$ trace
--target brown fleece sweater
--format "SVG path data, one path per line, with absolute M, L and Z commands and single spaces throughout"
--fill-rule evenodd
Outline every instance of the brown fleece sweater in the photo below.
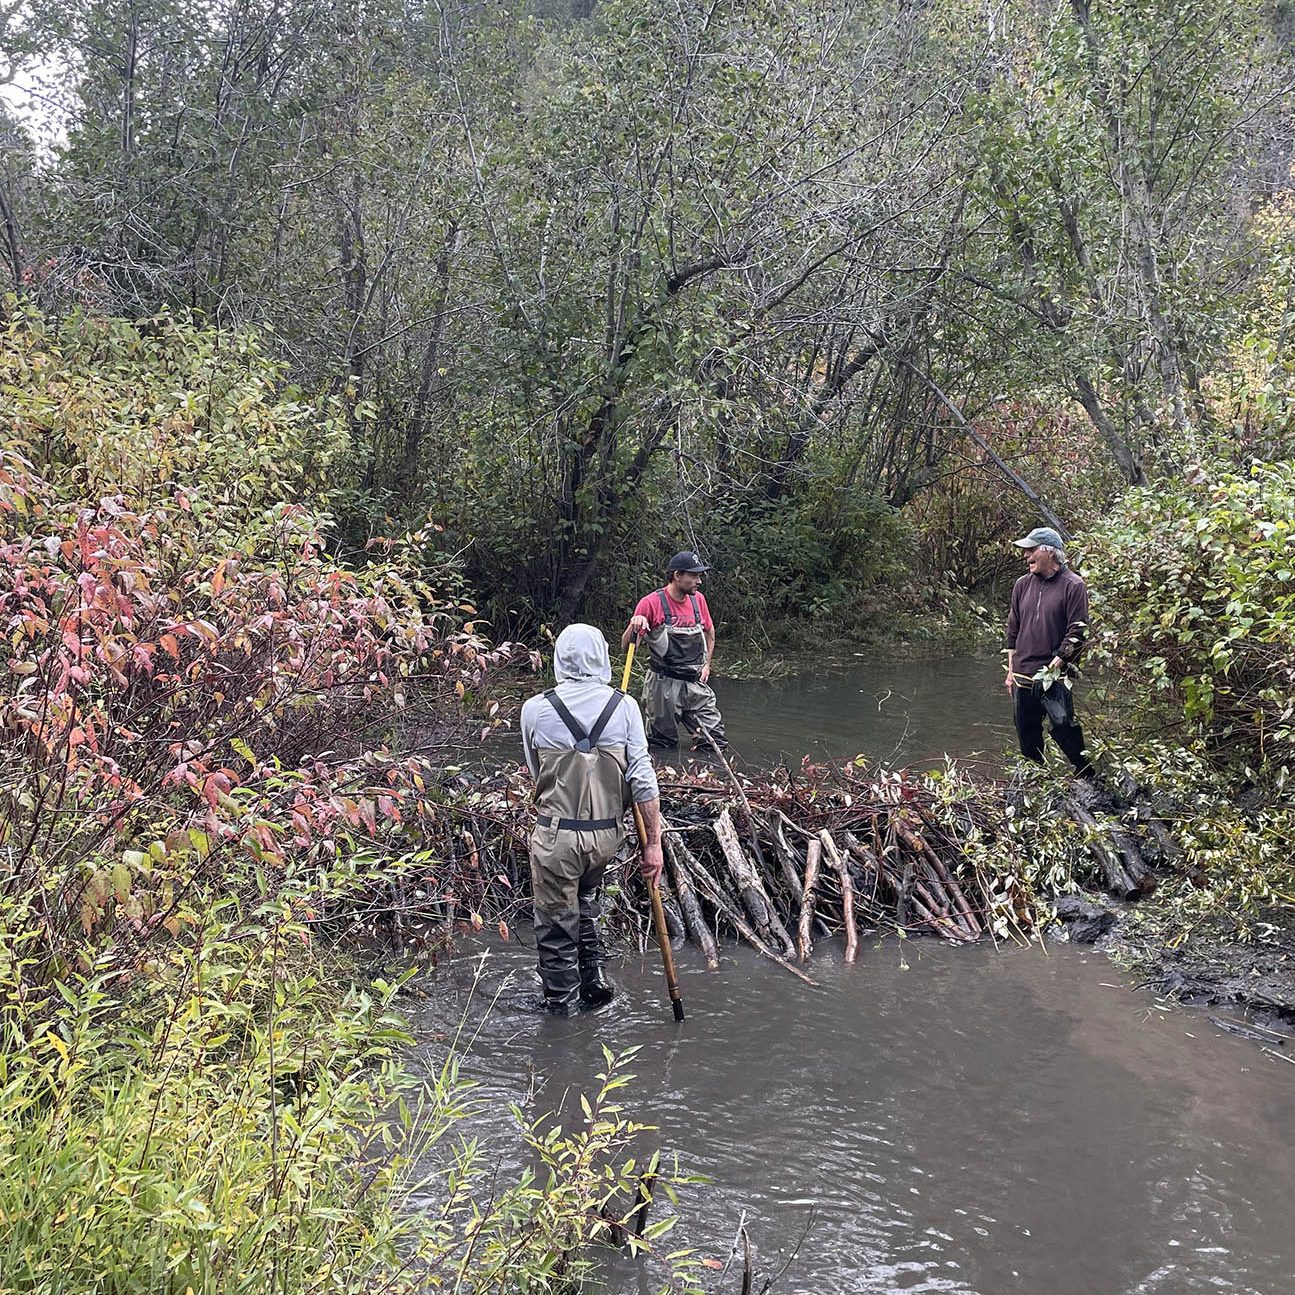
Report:
M 1030 678 L 1056 655 L 1071 665 L 1077 661 L 1087 635 L 1089 611 L 1086 586 L 1082 578 L 1067 568 L 1046 578 L 1027 573 L 1016 580 L 1012 593 L 1006 640 L 1007 648 L 1014 650 L 1013 673 L 1019 678 Z

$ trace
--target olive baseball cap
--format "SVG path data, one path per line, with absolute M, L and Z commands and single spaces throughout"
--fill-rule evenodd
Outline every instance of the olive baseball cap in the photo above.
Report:
M 1022 538 L 1012 541 L 1015 546 L 1023 548 L 1033 548 L 1041 546 L 1047 546 L 1060 550 L 1064 549 L 1064 543 L 1060 535 L 1055 529 L 1048 527 L 1037 527 Z
M 681 571 L 700 574 L 711 570 L 710 566 L 704 562 L 700 555 L 694 551 L 680 551 L 671 558 L 666 568 L 667 572 Z

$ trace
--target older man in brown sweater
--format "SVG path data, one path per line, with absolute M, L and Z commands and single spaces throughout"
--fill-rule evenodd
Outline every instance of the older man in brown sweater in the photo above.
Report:
M 1051 722 L 1051 736 L 1081 776 L 1092 776 L 1082 730 L 1074 717 L 1072 695 L 1064 676 L 1075 666 L 1087 636 L 1089 609 L 1085 582 L 1068 567 L 1061 536 L 1053 528 L 1039 527 L 1014 543 L 1023 550 L 1028 571 L 1013 586 L 1007 630 L 1007 689 L 1013 698 L 1015 723 L 1022 755 L 1041 764 L 1044 758 L 1043 721 L 1045 714 Z

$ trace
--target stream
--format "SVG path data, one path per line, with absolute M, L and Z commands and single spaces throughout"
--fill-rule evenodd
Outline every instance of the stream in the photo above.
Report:
M 676 950 L 688 1021 L 672 1022 L 656 951 L 614 958 L 611 971 L 622 992 L 612 1007 L 565 1021 L 523 1015 L 505 1004 L 534 986 L 534 951 L 515 943 L 465 944 L 439 971 L 435 996 L 412 1010 L 412 1024 L 430 1041 L 461 1030 L 464 1074 L 480 1083 L 481 1112 L 472 1128 L 506 1167 L 522 1167 L 526 1155 L 508 1106 L 580 1119 L 575 1093 L 593 1088 L 607 1048 L 639 1047 L 625 1099 L 631 1117 L 658 1126 L 646 1139 L 712 1183 L 685 1190 L 671 1242 L 724 1262 L 743 1218 L 753 1245 L 757 1283 L 785 1268 L 774 1295 L 855 1295 L 902 1291 L 1039 1295 L 1186 1295 L 1191 1292 L 1286 1295 L 1295 1285 L 1295 1067 L 1211 1026 L 1205 1015 L 1140 993 L 1102 952 L 1065 945 L 996 948 L 873 936 L 863 939 L 857 964 L 846 967 L 836 940 L 815 945 L 813 990 L 744 947 L 726 947 L 719 972 L 708 973 L 692 945 Z M 946 753 L 1000 767 L 1012 733 L 996 660 L 963 660 L 854 668 L 774 683 L 722 683 L 720 697 L 733 742 L 746 761 L 867 754 L 899 763 L 934 762 Z M 618 1258 L 607 1265 L 607 1290 L 619 1295 L 651 1289 L 639 1264 Z M 736 1293 L 741 1277 L 731 1271 L 709 1288 Z M 433 1065 L 445 1044 L 428 1042 Z

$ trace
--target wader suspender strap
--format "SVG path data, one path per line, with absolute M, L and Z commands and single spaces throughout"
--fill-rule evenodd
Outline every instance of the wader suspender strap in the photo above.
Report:
M 547 690 L 544 696 L 568 729 L 576 744 L 575 749 L 585 754 L 593 749 L 610 719 L 626 695 L 615 690 L 587 735 L 569 710 L 557 695 L 555 690 Z M 542 827 L 556 826 L 559 830 L 593 831 L 611 828 L 618 825 L 619 819 L 580 820 L 576 819 L 554 818 L 548 815 L 537 815 L 537 824 Z
M 657 596 L 662 608 L 665 627 L 673 625 L 673 617 L 668 598 L 664 589 L 658 589 Z M 689 594 L 689 599 L 694 618 L 694 624 L 701 626 L 700 609 L 696 594 Z

